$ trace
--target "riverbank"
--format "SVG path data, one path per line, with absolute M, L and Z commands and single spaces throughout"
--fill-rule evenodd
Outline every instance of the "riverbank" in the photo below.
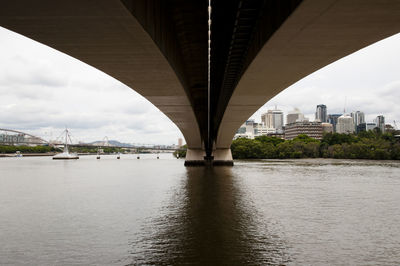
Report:
M 48 153 L 21 153 L 22 157 L 38 157 L 53 156 L 57 154 L 57 152 L 50 152 Z M 17 157 L 15 153 L 10 153 L 6 154 L 0 154 L 0 158 L 4 158 Z M 97 155 L 97 153 L 78 153 L 79 156 L 86 156 L 93 155 Z M 116 153 L 104 153 L 99 155 L 102 155 L 100 156 L 109 155 L 116 155 Z
M 49 156 L 53 156 L 57 153 L 51 152 L 53 153 L 28 153 L 20 154 L 24 157 L 42 157 Z M 3 157 L 3 158 L 5 157 L 9 158 L 7 157 L 16 157 L 16 156 L 15 152 L 14 154 L 0 154 L 0 158 Z
M 11 145 L 0 145 L 0 156 L 5 155 L 15 155 L 17 152 L 29 156 L 31 156 L 27 154 L 32 154 L 32 156 L 36 156 L 36 154 L 44 154 L 41 156 L 49 156 L 53 155 L 58 152 L 61 152 L 61 149 L 49 146 L 40 146 L 42 145 L 34 146 L 25 146 L 21 145 L 17 146 Z
M 330 133 L 324 135 L 323 140 L 318 140 L 311 138 L 306 135 L 300 135 L 292 140 L 285 140 L 273 137 L 263 136 L 252 139 L 246 139 L 242 138 L 234 140 L 231 146 L 233 159 L 283 159 L 306 158 L 323 158 L 346 159 L 394 160 L 400 160 L 400 140 L 395 138 L 394 134 L 390 133 L 381 134 L 380 132 L 368 131 L 370 132 L 361 132 L 359 135 Z

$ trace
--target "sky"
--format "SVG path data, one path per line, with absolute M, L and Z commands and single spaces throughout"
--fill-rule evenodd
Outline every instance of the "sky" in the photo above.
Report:
M 260 115 L 270 109 L 274 109 L 276 104 L 278 109 L 284 110 L 285 115 L 296 107 L 300 109 L 311 121 L 315 119 L 315 112 L 317 104 L 326 104 L 328 113 L 349 113 L 355 111 L 364 111 L 367 122 L 372 122 L 379 115 L 384 115 L 386 124 L 393 124 L 394 119 L 400 128 L 400 33 L 390 37 L 362 49 L 327 66 L 309 75 L 288 88 L 270 100 L 251 117 L 257 121 L 261 120 Z
M 17 129 L 50 140 L 56 139 L 66 127 L 71 131 L 73 142 L 87 142 L 103 140 L 106 135 L 111 140 L 116 140 L 127 143 L 175 145 L 182 136 L 178 128 L 159 110 L 136 92 L 110 76 L 78 60 L 25 37 L 0 27 L 0 128 Z M 343 113 L 344 107 L 347 112 L 364 111 L 368 123 L 378 115 L 384 115 L 387 123 L 393 123 L 394 119 L 400 123 L 400 33 L 363 49 L 328 66 L 306 77 L 288 88 L 269 101 L 250 118 L 260 121 L 261 114 L 276 106 L 286 114 L 297 106 L 310 120 L 314 120 L 316 105 L 321 104 L 327 105 L 328 113 Z

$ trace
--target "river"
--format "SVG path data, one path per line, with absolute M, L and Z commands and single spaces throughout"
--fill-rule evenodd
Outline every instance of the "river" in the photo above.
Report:
M 184 264 L 211 265 L 398 265 L 400 258 L 400 162 L 320 159 L 236 161 L 234 167 L 220 167 L 210 168 L 196 167 L 184 168 L 182 160 L 174 159 L 171 154 L 162 154 L 157 161 L 156 155 L 146 154 L 138 161 L 134 155 L 122 155 L 120 161 L 114 156 L 103 156 L 99 161 L 93 156 L 83 156 L 77 161 L 53 161 L 50 157 L 0 158 L 0 265 L 179 265 Z

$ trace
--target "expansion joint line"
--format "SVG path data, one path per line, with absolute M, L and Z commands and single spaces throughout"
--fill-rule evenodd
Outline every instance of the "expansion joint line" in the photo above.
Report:
M 210 121 L 211 117 L 210 116 L 210 104 L 211 106 L 210 99 L 210 89 L 211 91 L 210 84 L 210 80 L 211 74 L 210 76 L 211 68 L 211 0 L 208 0 L 208 77 L 207 84 L 208 98 L 207 96 L 208 104 L 208 121 L 207 128 L 208 134 L 208 140 L 207 148 L 210 149 L 211 145 L 210 126 L 211 128 Z

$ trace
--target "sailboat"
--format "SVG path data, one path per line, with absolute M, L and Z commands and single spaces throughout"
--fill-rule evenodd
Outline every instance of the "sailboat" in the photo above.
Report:
M 53 155 L 53 160 L 62 160 L 75 159 L 79 159 L 79 156 L 75 153 L 70 153 L 68 149 L 68 137 L 70 140 L 68 129 L 65 129 L 65 140 L 63 153 L 60 153 L 54 156 Z

